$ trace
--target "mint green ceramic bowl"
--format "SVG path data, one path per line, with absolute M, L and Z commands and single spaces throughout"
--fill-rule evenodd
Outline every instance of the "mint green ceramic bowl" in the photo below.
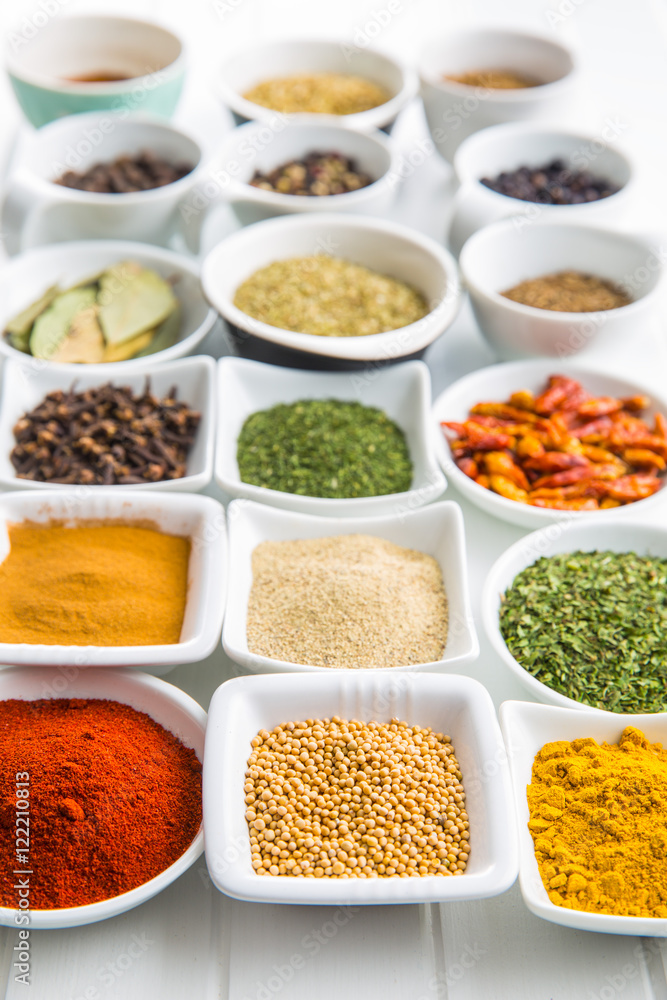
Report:
M 54 18 L 41 26 L 36 24 L 36 14 L 32 21 L 26 17 L 18 29 L 8 35 L 6 46 L 6 68 L 19 104 L 30 123 L 39 127 L 55 119 L 76 113 L 109 109 L 122 119 L 136 110 L 169 118 L 174 111 L 184 83 L 185 62 L 182 43 L 176 35 L 158 24 L 124 17 L 86 15 Z M 98 77 L 116 77 L 102 80 Z

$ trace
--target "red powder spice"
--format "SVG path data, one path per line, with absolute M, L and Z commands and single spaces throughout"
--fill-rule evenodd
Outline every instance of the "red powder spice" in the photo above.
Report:
M 194 752 L 147 715 L 119 702 L 96 699 L 47 699 L 28 701 L 10 699 L 0 702 L 0 906 L 18 908 L 15 869 L 29 869 L 29 903 L 32 910 L 68 908 L 112 898 L 147 882 L 175 862 L 193 841 L 201 822 L 201 765 Z M 18 815 L 29 819 L 28 863 L 17 862 L 17 837 L 26 838 L 25 821 L 17 825 Z

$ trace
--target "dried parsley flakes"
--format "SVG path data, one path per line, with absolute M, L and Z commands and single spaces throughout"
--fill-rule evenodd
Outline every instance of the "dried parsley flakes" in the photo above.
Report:
M 502 599 L 499 618 L 500 631 L 513 657 L 530 673 L 553 690 L 592 707 L 618 712 L 647 713 L 667 710 L 667 559 L 608 551 L 576 552 L 541 558 L 518 574 Z
M 351 498 L 384 495 L 408 490 L 412 482 L 413 468 L 404 433 L 383 411 L 360 404 L 329 399 L 300 401 L 290 404 L 281 404 L 253 414 L 245 421 L 237 442 L 237 459 L 241 481 L 257 486 L 310 497 Z

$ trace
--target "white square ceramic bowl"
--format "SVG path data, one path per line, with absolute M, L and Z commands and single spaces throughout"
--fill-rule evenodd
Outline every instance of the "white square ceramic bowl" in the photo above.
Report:
M 587 712 L 600 712 L 604 711 L 581 703 L 552 689 L 523 667 L 511 653 L 499 629 L 499 614 L 501 599 L 518 574 L 541 558 L 576 551 L 594 551 L 633 552 L 640 556 L 652 556 L 667 560 L 667 527 L 643 524 L 637 520 L 613 518 L 609 520 L 596 520 L 593 524 L 580 520 L 554 524 L 521 538 L 502 553 L 490 569 L 482 591 L 482 623 L 487 636 L 494 650 L 530 696 L 544 703 Z M 619 713 L 610 713 L 613 717 L 618 718 Z
M 0 397 L 0 486 L 9 489 L 68 489 L 67 485 L 37 482 L 18 478 L 9 455 L 16 443 L 12 429 L 20 417 L 40 404 L 48 393 L 58 390 L 69 390 L 73 385 L 78 393 L 110 382 L 117 386 L 130 387 L 135 395 L 142 392 L 149 376 L 152 393 L 163 398 L 175 384 L 178 391 L 178 399 L 201 413 L 194 444 L 188 456 L 186 476 L 180 479 L 130 486 L 114 486 L 113 490 L 163 490 L 195 493 L 207 486 L 212 477 L 216 418 L 215 411 L 215 362 L 207 355 L 152 365 L 148 371 L 125 370 L 123 363 L 106 365 L 103 373 L 86 371 L 87 366 L 81 365 L 75 374 L 55 365 L 36 370 L 12 359 L 6 360 L 3 367 Z M 94 486 L 95 491 L 103 487 Z
M 329 668 L 282 661 L 251 653 L 248 649 L 246 633 L 248 600 L 252 583 L 251 559 L 253 550 L 260 542 L 336 536 L 360 533 L 372 535 L 433 556 L 440 565 L 448 601 L 449 618 L 447 644 L 441 660 L 391 669 L 426 671 L 454 671 L 473 661 L 478 656 L 479 648 L 469 600 L 463 517 L 459 506 L 451 501 L 443 501 L 415 511 L 381 517 L 349 519 L 345 518 L 327 519 L 273 509 L 265 505 L 236 500 L 228 508 L 230 572 L 234 585 L 230 590 L 223 635 L 223 645 L 228 656 L 246 669 L 256 672 L 331 672 Z
M 625 727 L 631 725 L 640 728 L 651 742 L 667 742 L 667 713 L 648 715 L 616 715 L 592 711 L 582 711 L 508 700 L 500 706 L 500 721 L 508 755 L 519 838 L 519 876 L 521 892 L 528 908 L 539 917 L 573 929 L 638 936 L 667 937 L 667 919 L 609 915 L 585 912 L 557 906 L 551 902 L 543 885 L 535 857 L 533 841 L 527 826 L 529 816 L 526 789 L 531 780 L 532 767 L 536 754 L 548 742 L 571 740 L 590 736 L 598 742 L 616 743 Z
M 70 666 L 61 670 L 47 667 L 36 668 L 29 671 L 18 668 L 0 669 L 0 700 L 15 699 L 32 701 L 47 698 L 77 698 L 108 699 L 123 703 L 147 714 L 195 752 L 199 760 L 203 760 L 206 713 L 197 702 L 180 689 L 157 678 L 136 671 L 102 670 L 91 669 L 80 671 Z M 191 866 L 203 852 L 203 824 L 196 837 L 179 859 L 153 879 L 122 895 L 88 905 L 56 910 L 30 910 L 30 929 L 58 929 L 79 926 L 116 916 L 148 900 L 163 890 Z M 18 910 L 0 906 L 0 926 L 16 927 L 15 918 Z
M 527 388 L 537 394 L 543 390 L 550 375 L 561 374 L 579 380 L 585 389 L 594 395 L 620 397 L 647 395 L 651 400 L 650 407 L 639 416 L 650 424 L 657 411 L 667 415 L 667 400 L 635 383 L 585 367 L 556 359 L 540 359 L 502 363 L 474 371 L 449 386 L 437 397 L 432 408 L 436 455 L 443 470 L 463 496 L 490 515 L 519 526 L 535 529 L 556 522 L 563 523 L 569 520 L 580 520 L 587 523 L 601 523 L 615 516 L 624 517 L 631 513 L 641 517 L 641 512 L 663 503 L 667 495 L 664 487 L 652 496 L 621 507 L 595 511 L 568 511 L 535 507 L 503 497 L 480 485 L 463 473 L 453 461 L 449 445 L 440 427 L 441 421 L 463 421 L 468 417 L 470 408 L 479 402 L 505 402 L 514 391 Z
M 401 512 L 430 502 L 440 496 L 447 484 L 435 461 L 429 429 L 430 376 L 425 363 L 415 361 L 359 373 L 336 373 L 293 370 L 236 358 L 222 358 L 219 363 L 219 409 L 215 472 L 216 481 L 231 497 L 242 497 L 296 512 L 335 517 L 358 517 Z M 409 491 L 374 497 L 341 499 L 308 497 L 255 486 L 241 481 L 236 456 L 238 436 L 245 421 L 254 412 L 267 409 L 279 403 L 332 398 L 380 408 L 404 431 L 414 468 L 412 486 Z
M 190 537 L 192 545 L 188 569 L 187 599 L 180 642 L 172 644 L 137 646 L 70 646 L 22 643 L 0 643 L 0 663 L 36 666 L 74 665 L 78 667 L 99 666 L 140 667 L 153 674 L 165 674 L 176 665 L 202 660 L 212 652 L 219 640 L 224 612 L 227 583 L 227 544 L 224 508 L 215 500 L 200 495 L 122 491 L 112 488 L 77 487 L 64 490 L 13 492 L 0 495 L 0 561 L 5 559 L 9 551 L 7 524 L 28 520 L 40 523 L 56 520 L 71 524 L 88 520 L 98 522 L 110 519 L 119 519 L 125 522 L 154 522 L 161 531 Z
M 217 689 L 210 704 L 204 760 L 204 819 L 207 863 L 212 880 L 222 892 L 242 900 L 317 905 L 404 903 L 479 899 L 499 894 L 511 886 L 517 876 L 517 845 L 506 754 L 491 698 L 480 682 L 458 675 L 419 674 L 406 672 L 336 671 L 327 675 L 303 674 L 234 678 Z M 330 718 L 335 715 L 342 718 L 387 722 L 396 717 L 412 725 L 427 726 L 450 737 L 462 771 L 470 829 L 470 861 L 461 877 L 434 876 L 361 879 L 308 879 L 295 876 L 259 876 L 252 869 L 244 800 L 244 780 L 252 739 L 260 729 L 307 718 Z

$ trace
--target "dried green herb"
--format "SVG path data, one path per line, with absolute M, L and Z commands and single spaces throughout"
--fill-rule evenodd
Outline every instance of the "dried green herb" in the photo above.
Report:
M 499 620 L 500 630 L 512 655 L 525 669 L 553 690 L 590 706 L 616 712 L 650 713 L 667 710 L 667 559 L 608 551 L 576 552 L 541 558 L 518 574 L 502 599 Z
M 411 487 L 413 468 L 404 433 L 383 411 L 360 404 L 329 399 L 300 401 L 290 404 L 281 404 L 253 414 L 245 421 L 237 442 L 237 459 L 241 480 L 252 485 L 311 497 L 352 498 L 383 495 L 405 491 Z

